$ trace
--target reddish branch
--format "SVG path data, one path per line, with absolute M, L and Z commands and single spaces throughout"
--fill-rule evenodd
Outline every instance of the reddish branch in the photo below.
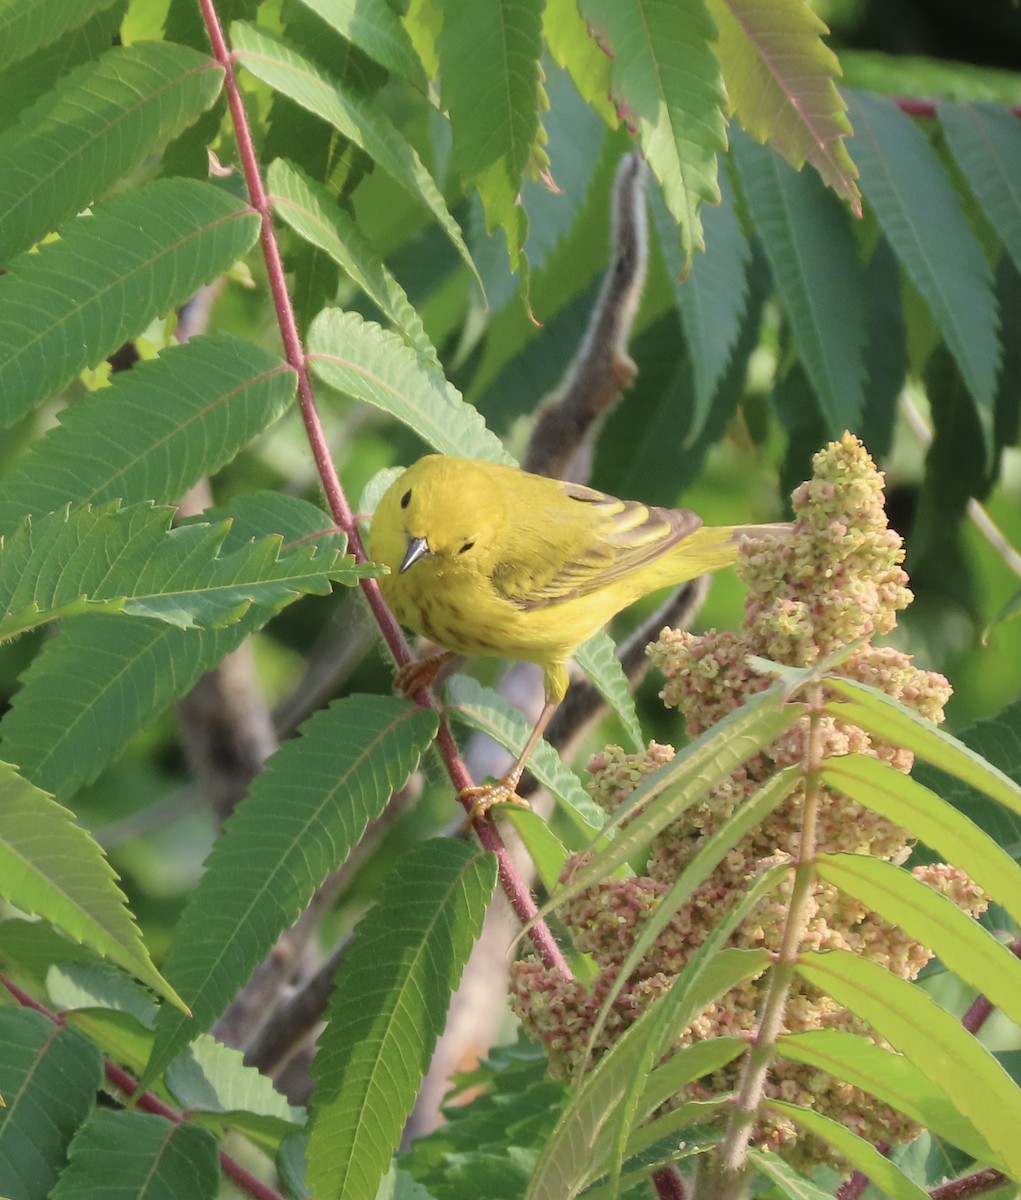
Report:
M 315 400 L 312 383 L 287 286 L 279 247 L 272 224 L 270 203 L 263 181 L 231 54 L 212 0 L 199 0 L 213 54 L 225 71 L 225 87 L 249 198 L 261 221 L 260 238 L 272 296 L 288 363 L 297 373 L 299 406 L 324 493 L 337 526 L 347 535 L 350 550 L 358 562 L 368 561 L 358 527 L 335 468 Z M 484 848 L 497 856 L 500 882 L 518 918 L 527 925 L 538 912 L 530 892 L 520 876 L 493 822 L 476 822 L 474 828 Z M 473 784 L 439 704 L 424 690 L 416 695 L 416 702 L 436 710 L 440 724 L 437 743 L 451 781 L 459 794 Z M 406 664 L 411 657 L 408 645 L 394 617 L 385 604 L 374 579 L 359 581 L 367 602 L 398 665 Z M 542 961 L 569 977 L 571 973 L 561 951 L 544 922 L 538 922 L 528 928 L 529 937 Z
M 104 1070 L 107 1081 L 127 1099 L 134 1097 L 134 1107 L 162 1117 L 177 1125 L 187 1124 L 187 1118 L 182 1112 L 168 1105 L 153 1093 L 148 1091 L 136 1096 L 138 1083 L 131 1074 L 118 1064 L 104 1058 Z M 282 1194 L 265 1184 L 225 1152 L 221 1150 L 218 1155 L 222 1169 L 244 1192 L 258 1200 L 283 1200 Z M 51 1011 L 4 976 L 0 976 L 0 982 L 21 1006 L 34 1010 L 58 1026 L 64 1026 L 66 1022 L 64 1015 Z

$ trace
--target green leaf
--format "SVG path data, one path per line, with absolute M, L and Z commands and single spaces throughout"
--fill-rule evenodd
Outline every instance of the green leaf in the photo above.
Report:
M 212 60 L 188 48 L 164 43 L 148 43 L 111 50 L 97 62 L 85 64 L 60 80 L 56 87 L 22 115 L 21 124 L 0 137 L 0 263 L 7 263 L 13 253 L 28 248 L 63 221 L 100 198 L 109 187 L 148 158 L 156 154 L 213 103 L 221 86 L 223 70 Z
M 694 251 L 705 247 L 698 210 L 703 202 L 716 203 L 719 198 L 716 155 L 726 147 L 724 112 L 726 97 L 718 63 L 710 45 L 717 34 L 704 0 L 581 0 L 579 7 L 612 57 L 611 78 L 614 98 L 624 120 L 635 129 L 647 163 L 662 187 L 666 204 L 680 227 L 685 271 L 690 267 Z
M 514 755 L 519 754 L 532 730 L 532 724 L 500 694 L 467 676 L 457 675 L 448 680 L 444 690 L 445 707 L 458 721 L 489 736 Z M 586 836 L 591 837 L 601 829 L 606 819 L 605 814 L 586 793 L 576 775 L 565 765 L 552 747 L 541 741 L 536 747 L 528 762 L 529 771 L 564 805 L 566 813 Z
M 0 130 L 5 130 L 16 124 L 20 114 L 53 88 L 62 76 L 77 65 L 97 58 L 111 47 L 116 38 L 123 14 L 120 3 L 98 13 L 82 25 L 70 30 L 17 62 L 0 70 Z
M 1000 1157 L 1013 1178 L 1021 1178 L 1021 1145 L 1016 1134 L 1021 1125 L 1021 1091 L 986 1048 L 961 1026 L 957 1018 L 935 1003 L 922 989 L 894 975 L 878 964 L 842 950 L 800 953 L 797 970 L 804 979 L 858 1015 L 938 1087 L 953 1079 L 948 1095 L 961 1114 L 966 1117 Z
M 68 31 L 83 25 L 95 14 L 112 5 L 116 0 L 0 0 L 0 70 L 56 40 Z
M 752 1166 L 762 1175 L 774 1184 L 772 1195 L 779 1194 L 789 1200 L 830 1200 L 833 1194 L 832 1189 L 820 1187 L 794 1168 L 776 1154 L 749 1150 L 749 1159 Z
M 747 1040 L 741 1036 L 718 1036 L 695 1042 L 677 1051 L 651 1072 L 642 1095 L 642 1106 L 652 1111 L 671 1100 L 682 1088 L 705 1075 L 718 1071 L 733 1061 L 748 1049 Z
M 611 637 L 604 631 L 600 631 L 585 642 L 574 654 L 574 659 L 585 672 L 596 689 L 621 721 L 634 749 L 638 752 L 646 747 L 630 685 L 616 653 L 616 647 Z
M 684 264 L 680 249 L 678 226 L 666 208 L 657 189 L 650 194 L 650 205 L 660 244 L 674 288 L 694 380 L 694 407 L 684 440 L 689 446 L 701 433 L 710 414 L 712 404 L 734 353 L 748 303 L 749 294 L 747 274 L 751 260 L 751 247 L 738 219 L 730 179 L 726 173 L 720 176 L 721 203 L 703 210 L 707 253 L 695 261 L 690 272 L 683 278 Z
M 167 504 L 183 495 L 196 481 L 229 463 L 243 446 L 285 412 L 294 396 L 295 373 L 278 359 L 252 344 L 222 333 L 195 338 L 183 345 L 170 346 L 157 359 L 140 362 L 130 371 L 115 373 L 112 385 L 89 394 L 61 412 L 59 425 L 37 442 L 0 483 L 0 530 L 9 530 L 29 515 L 34 516 L 57 510 L 67 504 L 94 503 L 121 498 L 128 504 L 145 499 Z
M 97 1047 L 79 1032 L 57 1026 L 37 1012 L 7 1007 L 0 1009 L 0 1091 L 6 1106 L 0 1108 L 0 1194 L 13 1200 L 47 1200 L 65 1162 L 68 1144 L 92 1109 L 103 1078 L 103 1064 Z
M 1021 961 L 990 932 L 956 905 L 952 900 L 916 878 L 904 868 L 865 855 L 845 854 L 819 854 L 816 860 L 818 874 L 843 892 L 860 900 L 870 909 L 934 952 L 945 966 L 986 996 L 1017 1024 L 1021 1024 Z
M 567 860 L 568 850 L 552 830 L 543 817 L 529 808 L 512 804 L 502 805 L 499 811 L 500 820 L 509 822 L 522 842 L 534 866 L 542 886 L 548 891 L 552 891 Z
M 239 623 L 222 629 L 184 631 L 160 621 L 100 614 L 83 616 L 64 623 L 54 638 L 47 639 L 22 680 L 22 685 L 0 725 L 4 755 L 19 765 L 24 775 L 37 785 L 64 800 L 96 777 L 103 766 L 122 751 L 133 735 L 147 727 L 176 699 L 191 689 L 196 680 L 269 620 L 274 611 L 254 606 Z M 271 530 L 281 534 L 287 542 L 310 541 L 332 523 L 326 513 L 306 501 L 276 493 L 239 498 L 231 504 L 232 523 L 223 549 L 243 548 L 252 538 Z
M 52 1200 L 181 1200 L 215 1200 L 220 1188 L 219 1146 L 213 1134 L 187 1122 L 177 1124 L 162 1116 L 134 1112 L 96 1110 L 75 1137 L 69 1149 L 69 1162 L 51 1196 Z
M 438 356 L 405 292 L 360 230 L 356 222 L 329 191 L 290 163 L 279 159 L 271 163 L 267 173 L 267 182 L 275 212 L 304 239 L 329 255 L 399 329 L 428 365 L 439 368 Z
M 415 151 L 378 105 L 371 104 L 281 41 L 244 22 L 236 22 L 230 27 L 235 54 L 240 63 L 257 78 L 325 121 L 365 152 L 395 181 L 430 210 L 481 287 L 481 282 L 458 225 L 450 214 L 439 190 Z
M 436 732 L 436 714 L 390 697 L 350 696 L 317 713 L 302 728 L 302 736 L 284 743 L 228 820 L 207 861 L 207 867 L 180 920 L 164 968 L 195 1014 L 191 1022 L 165 1007 L 160 1015 L 155 1046 L 141 1084 L 146 1087 L 187 1042 L 208 1028 L 271 947 L 277 935 L 295 921 L 325 877 L 342 864 L 370 820 L 381 813 L 394 791 L 402 785 Z
M 1021 812 L 1021 786 L 960 741 L 879 690 L 844 677 L 827 675 L 826 685 L 850 699 L 825 705 L 827 715 L 859 726 L 882 740 L 893 742 L 984 793 L 1016 812 Z
M 1009 912 L 1016 922 L 1021 923 L 1021 869 L 1009 854 L 976 824 L 929 788 L 873 757 L 857 754 L 827 759 L 823 765 L 823 777 L 832 786 L 866 807 L 907 830 L 933 850 L 964 870 L 988 895 Z
M 482 925 L 496 882 L 496 858 L 460 841 L 433 838 L 404 856 L 382 890 L 378 905 L 363 919 L 334 991 L 312 1071 L 315 1082 L 308 1159 L 308 1183 L 322 1200 L 373 1196 L 397 1146 L 443 1026 L 447 1007 Z
M 890 100 L 858 92 L 846 93 L 855 134 L 851 147 L 861 172 L 861 188 L 902 265 L 929 308 L 965 380 L 990 445 L 992 433 L 992 413 L 1000 354 L 997 332 L 999 325 L 991 273 L 952 185 L 924 134 Z
M 18 257 L 0 281 L 0 425 L 11 425 L 40 401 L 60 390 L 82 369 L 94 367 L 153 320 L 187 299 L 242 257 L 258 235 L 259 217 L 246 206 L 208 183 L 176 179 L 159 181 L 116 198 L 90 216 L 77 217 L 62 228 L 60 240 Z
M 936 1135 L 965 1151 L 979 1162 L 989 1162 L 1003 1169 L 997 1157 L 954 1106 L 947 1095 L 954 1085 L 953 1078 L 932 1082 L 908 1059 L 853 1034 L 827 1028 L 791 1034 L 781 1034 L 778 1043 L 779 1053 L 786 1059 L 811 1066 L 866 1092 L 901 1112 Z
M 427 85 L 424 69 L 415 52 L 408 34 L 397 14 L 385 0 L 300 0 L 304 5 L 315 13 L 348 41 L 378 63 L 424 91 Z
M 283 1139 L 305 1125 L 306 1115 L 303 1109 L 290 1106 L 268 1078 L 254 1067 L 246 1065 L 241 1051 L 221 1044 L 209 1035 L 201 1035 L 168 1065 L 165 1075 L 166 1087 L 180 1106 L 190 1114 L 213 1114 L 269 1151 L 273 1152 Z
M 646 777 L 604 831 L 618 830 L 612 841 L 582 866 L 542 909 L 543 917 L 563 903 L 609 875 L 613 870 L 641 850 L 659 832 L 705 796 L 717 783 L 753 754 L 776 738 L 802 715 L 799 705 L 781 705 L 781 689 L 774 687 L 755 696 L 686 746 L 674 759 Z
M 593 1026 L 589 1041 L 590 1050 L 598 1037 L 613 1005 L 624 986 L 658 937 L 695 892 L 708 878 L 731 849 L 793 793 L 803 775 L 796 765 L 777 773 L 741 805 L 733 815 L 710 835 L 701 839 L 698 849 L 668 889 L 660 898 L 620 966 L 614 981 L 607 991 Z
M 354 313 L 325 308 L 313 321 L 308 334 L 309 362 L 314 372 L 325 382 L 341 392 L 391 414 L 418 434 L 429 445 L 440 452 L 493 461 L 514 463 L 497 437 L 488 428 L 478 411 L 463 401 L 453 386 L 423 366 L 402 339 Z
M 950 150 L 986 216 L 1017 268 L 1021 271 L 1021 167 L 1016 116 L 1000 104 L 957 104 L 941 101 L 938 106 L 938 116 Z
M 986 797 L 982 792 L 923 762 L 916 761 L 912 771 L 914 779 L 935 791 L 957 810 L 981 828 L 998 848 L 1021 845 L 1021 816 L 1016 809 L 1007 809 Z M 1009 777 L 1021 784 L 1021 698 L 1009 704 L 992 716 L 981 719 L 959 732 L 959 740 Z M 943 855 L 958 863 L 971 873 L 971 867 L 944 849 Z
M 833 81 L 842 72 L 836 56 L 823 42 L 821 36 L 828 32 L 826 25 L 802 0 L 707 0 L 719 32 L 716 47 L 732 107 L 746 131 L 760 142 L 768 142 L 797 170 L 807 161 L 813 165 L 826 183 L 860 215 L 862 202 L 855 181 L 858 174 L 842 139 L 851 132 L 845 104 Z
M 868 299 L 852 233 L 842 205 L 815 175 L 795 172 L 776 153 L 734 133 L 733 154 L 751 220 L 764 247 L 775 281 L 787 308 L 800 359 L 811 382 L 831 436 L 837 437 L 859 423 L 864 397 L 865 366 L 863 349 L 867 331 Z
M 540 133 L 538 110 L 540 96 L 541 4 L 538 0 L 446 0 L 442 30 L 437 43 L 443 101 L 451 122 L 454 158 L 465 186 L 477 188 L 485 210 L 487 231 L 499 226 L 505 230 L 511 268 L 515 268 L 527 228 L 518 200 L 525 169 L 535 154 Z
M 71 938 L 117 964 L 184 1009 L 184 1003 L 155 967 L 117 883 L 115 874 L 97 843 L 74 822 L 73 814 L 24 779 L 9 764 L 0 762 L 0 897 L 27 912 L 43 917 Z
M 644 1088 L 655 1063 L 698 1013 L 717 996 L 762 971 L 768 965 L 763 951 L 720 950 L 736 925 L 778 879 L 776 870 L 759 877 L 692 957 L 669 991 L 643 1013 L 577 1086 L 571 1100 L 541 1152 L 525 1200 L 571 1200 L 590 1182 L 608 1171 L 615 1175 L 620 1166 L 619 1146 L 628 1141 L 634 1126 L 652 1110 L 645 1102 Z
M 175 510 L 145 503 L 120 510 L 116 501 L 99 507 L 57 512 L 26 522 L 0 543 L 0 622 L 0 641 L 59 617 L 81 614 L 97 608 L 160 619 L 184 629 L 229 624 L 239 619 L 253 603 L 273 609 L 285 605 L 303 593 L 329 594 L 331 578 L 350 584 L 374 571 L 343 555 L 344 535 L 323 533 L 324 552 L 309 544 L 281 555 L 282 538 L 271 535 L 224 556 L 220 554 L 228 525 L 193 524 L 168 529 Z
M 543 13 L 543 36 L 549 53 L 557 64 L 568 72 L 577 92 L 612 130 L 618 127 L 618 116 L 610 99 L 611 85 L 611 59 L 597 44 L 579 11 L 576 0 L 547 0 Z

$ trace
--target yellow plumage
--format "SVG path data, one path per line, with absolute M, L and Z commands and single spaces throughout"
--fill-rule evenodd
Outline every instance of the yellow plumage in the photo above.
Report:
M 372 557 L 391 571 L 379 581 L 384 598 L 402 623 L 456 654 L 485 655 L 537 662 L 544 668 L 547 703 L 532 739 L 503 786 L 513 794 L 528 754 L 567 688 L 567 662 L 575 651 L 618 612 L 646 594 L 732 563 L 737 558 L 740 535 L 750 527 L 704 527 L 700 518 L 690 510 L 658 508 L 619 499 L 581 485 L 541 477 L 504 465 L 432 454 L 417 461 L 393 483 L 378 504 L 371 527 Z

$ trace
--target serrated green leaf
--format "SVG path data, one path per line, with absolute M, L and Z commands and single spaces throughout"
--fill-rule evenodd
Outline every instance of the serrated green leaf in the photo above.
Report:
M 77 1031 L 58 1027 L 37 1012 L 7 1007 L 0 1009 L 0 1092 L 6 1103 L 0 1110 L 0 1196 L 30 1200 L 46 1200 L 65 1164 L 68 1144 L 92 1109 L 104 1075 L 100 1054 L 94 1044 Z
M 188 692 L 202 673 L 216 664 L 271 618 L 273 610 L 254 606 L 238 624 L 222 629 L 184 631 L 160 621 L 95 614 L 64 623 L 56 637 L 47 640 L 29 668 L 0 727 L 3 755 L 15 762 L 33 783 L 63 800 L 96 777 L 103 766 L 122 751 L 132 736 L 148 726 L 176 699 Z M 251 538 L 277 531 L 287 542 L 310 541 L 331 524 L 329 516 L 316 506 L 295 497 L 275 493 L 237 498 L 230 506 L 232 523 L 223 550 L 244 547 Z
M 1021 153 L 1017 117 L 1004 106 L 997 104 L 957 104 L 941 101 L 937 107 L 938 116 L 950 150 L 987 218 L 1000 238 L 1016 267 L 1021 271 Z
M 960 1025 L 958 1019 L 935 1003 L 922 989 L 892 974 L 881 965 L 845 951 L 833 950 L 826 952 L 801 952 L 797 966 L 798 974 L 867 1022 L 880 1036 L 901 1053 L 934 1084 L 942 1087 L 951 1078 L 955 1084 L 947 1095 L 1004 1162 L 1013 1178 L 1021 1178 L 1021 1145 L 1016 1134 L 1021 1125 L 1021 1091 L 988 1050 Z
M 165 1085 L 178 1104 L 190 1114 L 215 1114 L 232 1127 L 241 1131 L 267 1149 L 273 1149 L 285 1137 L 304 1126 L 306 1118 L 304 1110 L 290 1105 L 276 1089 L 270 1079 L 254 1067 L 246 1065 L 241 1051 L 222 1044 L 209 1035 L 202 1035 L 184 1050 L 168 1065 L 165 1075 Z
M 817 854 L 816 867 L 819 875 L 848 895 L 855 897 L 886 920 L 935 953 L 945 967 L 985 995 L 1015 1023 L 1021 1024 L 1021 962 L 987 930 L 946 896 L 916 878 L 902 867 L 866 855 L 838 854 Z
M 153 964 L 113 871 L 100 848 L 88 833 L 75 824 L 73 814 L 21 777 L 11 765 L 0 761 L 0 897 L 27 912 L 43 917 L 63 932 L 138 978 L 183 1009 L 183 1003 Z
M 924 134 L 890 100 L 860 92 L 846 92 L 855 135 L 850 147 L 861 171 L 861 187 L 897 257 L 928 306 L 969 389 L 988 441 L 992 434 L 992 413 L 1000 354 L 997 332 L 999 327 L 991 272 L 951 183 Z
M 386 173 L 430 210 L 481 287 L 481 282 L 462 235 L 433 179 L 413 148 L 378 106 L 373 106 L 284 43 L 243 22 L 236 22 L 230 27 L 235 55 L 242 66 L 275 90 L 326 121 L 371 157 Z
M 301 737 L 284 743 L 227 822 L 207 861 L 207 868 L 182 915 L 165 962 L 165 972 L 184 996 L 195 1015 L 190 1021 L 164 1007 L 158 1023 L 156 1043 L 141 1085 L 148 1085 L 187 1042 L 207 1029 L 284 929 L 292 925 L 326 875 L 342 863 L 369 821 L 380 814 L 394 791 L 403 784 L 437 730 L 436 714 L 390 697 L 352 696 L 333 703 L 304 724 Z
M 685 272 L 690 266 L 694 251 L 705 248 L 698 210 L 703 202 L 716 203 L 719 198 L 716 155 L 726 148 L 724 112 L 726 97 L 719 65 L 710 45 L 717 34 L 704 0 L 581 0 L 579 7 L 612 57 L 611 78 L 614 98 L 625 122 L 637 129 L 638 138 L 649 167 L 662 186 L 667 206 L 680 226 Z
M 8 262 L 12 254 L 29 247 L 65 220 L 100 198 L 109 187 L 179 134 L 213 103 L 222 82 L 222 69 L 213 60 L 188 48 L 161 42 L 112 49 L 97 62 L 82 65 L 61 80 L 55 89 L 22 114 L 20 125 L 0 137 L 0 263 Z
M 51 1195 L 51 1200 L 182 1200 L 215 1200 L 220 1188 L 219 1144 L 211 1133 L 186 1122 L 177 1124 L 162 1116 L 137 1112 L 96 1110 L 70 1144 L 68 1164 Z
M 291 163 L 279 159 L 271 163 L 267 173 L 267 182 L 275 212 L 303 238 L 329 255 L 401 331 L 429 365 L 439 367 L 438 356 L 405 292 L 359 229 L 355 221 L 330 192 Z
M 531 725 L 525 717 L 498 693 L 467 676 L 453 676 L 445 686 L 445 706 L 452 716 L 469 727 L 487 734 L 516 756 L 522 749 L 531 731 Z M 605 814 L 586 793 L 577 777 L 562 761 L 554 749 L 545 742 L 539 742 L 529 759 L 529 771 L 564 805 L 566 813 L 586 836 L 591 837 L 601 829 L 606 819 Z
M 800 359 L 811 382 L 831 436 L 839 437 L 845 429 L 858 426 L 864 399 L 865 362 L 863 348 L 867 330 L 868 299 L 853 237 L 842 205 L 814 174 L 794 172 L 775 152 L 735 133 L 733 137 L 733 155 L 752 222 L 762 243 L 791 321 Z
M 316 1197 L 355 1200 L 374 1194 L 395 1150 L 443 1025 L 445 1013 L 481 926 L 496 883 L 496 858 L 460 841 L 432 839 L 405 855 L 381 894 L 378 904 L 362 922 L 331 999 L 326 1026 L 312 1070 L 316 1085 L 313 1095 L 308 1177 Z
M 894 742 L 926 761 L 974 787 L 1016 812 L 1021 812 L 1021 786 L 966 745 L 878 689 L 841 676 L 827 675 L 825 683 L 848 699 L 826 705 L 826 714 L 859 726 L 882 740 Z
M 556 63 L 568 72 L 578 93 L 612 130 L 619 124 L 617 114 L 610 99 L 611 85 L 611 59 L 597 44 L 578 10 L 576 0 L 547 0 L 543 13 L 543 35 L 548 51 Z
M 226 555 L 220 554 L 228 526 L 195 524 L 169 529 L 175 510 L 142 503 L 120 510 L 116 501 L 102 506 L 54 513 L 26 522 L 0 542 L 0 614 L 0 641 L 57 618 L 103 609 L 163 620 L 184 629 L 229 624 L 241 618 L 253 603 L 274 610 L 306 592 L 329 594 L 331 579 L 351 584 L 375 571 L 344 556 L 344 535 L 323 533 L 324 550 L 308 544 L 281 555 L 282 537 L 267 537 Z
M 781 1035 L 778 1041 L 778 1051 L 784 1058 L 819 1069 L 866 1092 L 893 1107 L 935 1134 L 965 1151 L 978 1161 L 991 1163 L 1002 1169 L 1002 1163 L 950 1101 L 947 1093 L 954 1086 L 951 1078 L 933 1084 L 906 1058 L 861 1037 L 838 1030 L 821 1029 Z
M 646 747 L 636 708 L 629 684 L 616 653 L 616 647 L 611 637 L 604 631 L 600 631 L 583 644 L 574 654 L 574 659 L 585 672 L 599 693 L 622 722 L 634 749 L 638 752 Z
M 452 385 L 426 369 L 402 339 L 354 313 L 325 308 L 312 323 L 308 337 L 310 367 L 327 384 L 348 395 L 388 412 L 417 433 L 425 442 L 440 452 L 493 461 L 514 463 L 495 434 L 490 431 L 478 411 L 463 401 Z
M 80 963 L 62 961 L 51 966 L 46 973 L 46 992 L 52 1004 L 62 1013 L 90 1009 L 103 1009 L 129 1015 L 144 1029 L 153 1029 L 159 1008 L 150 993 L 122 972 L 96 962 Z
M 749 301 L 748 274 L 752 249 L 738 218 L 727 173 L 720 175 L 721 204 L 703 210 L 707 253 L 696 260 L 685 278 L 677 225 L 656 190 L 650 194 L 650 206 L 659 241 L 674 288 L 694 380 L 694 407 L 684 439 L 689 446 L 701 433 L 710 414 L 714 398 L 733 355 Z
M 799 719 L 802 710 L 796 705 L 781 706 L 781 689 L 774 687 L 753 697 L 685 747 L 674 759 L 646 777 L 604 831 L 618 830 L 611 843 L 591 857 L 540 911 L 543 916 L 605 877 L 645 846 L 657 833 L 675 820 L 739 765 Z
M 112 5 L 115 0 L 0 0 L 0 70 L 54 41 L 68 31 L 83 25 L 95 14 Z
M 110 500 L 172 502 L 185 493 L 197 480 L 227 464 L 244 445 L 283 414 L 293 398 L 296 374 L 278 359 L 253 344 L 222 334 L 194 338 L 184 345 L 170 346 L 157 359 L 141 362 L 130 371 L 116 373 L 111 386 L 89 394 L 61 413 L 60 424 L 39 440 L 0 483 L 0 530 L 10 530 L 26 517 L 54 511 L 67 504 L 94 503 Z
M 501 226 L 505 231 L 511 269 L 515 269 L 527 226 L 518 199 L 526 167 L 536 152 L 540 133 L 538 107 L 540 99 L 541 3 L 537 0 L 446 0 L 442 30 L 438 39 L 442 96 L 451 123 L 454 159 L 465 185 L 477 188 L 485 210 L 487 232 Z
M 874 757 L 857 754 L 826 759 L 822 769 L 827 783 L 878 814 L 903 827 L 933 850 L 964 870 L 993 899 L 1021 924 L 1021 870 L 1008 853 L 980 828 L 929 788 Z
M 760 142 L 768 142 L 797 170 L 809 161 L 825 182 L 860 215 L 862 202 L 855 182 L 857 171 L 842 140 L 851 132 L 845 104 L 833 80 L 842 73 L 836 55 L 821 41 L 828 27 L 803 0 L 707 0 L 719 32 L 716 47 L 731 103 L 744 128 Z
M 427 83 L 423 67 L 415 53 L 410 37 L 395 11 L 383 0 L 300 0 L 304 5 L 314 12 L 348 41 L 384 67 L 424 90 Z
M 10 425 L 69 382 L 80 370 L 97 366 L 108 354 L 232 265 L 251 247 L 258 233 L 259 218 L 249 207 L 209 184 L 189 179 L 160 180 L 114 199 L 90 216 L 76 217 L 61 228 L 61 240 L 17 257 L 0 283 L 0 424 Z
M 115 39 L 122 16 L 119 4 L 112 4 L 76 28 L 69 30 L 53 41 L 0 70 L 0 130 L 6 130 L 17 123 L 19 115 L 55 86 L 59 79 L 78 64 L 96 59 L 110 48 Z

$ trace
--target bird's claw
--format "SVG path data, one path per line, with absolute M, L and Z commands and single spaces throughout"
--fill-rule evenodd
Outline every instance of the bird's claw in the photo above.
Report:
M 410 699 L 420 689 L 429 687 L 434 683 L 441 668 L 453 655 L 448 650 L 413 659 L 399 669 L 394 680 L 394 690 L 400 695 Z
M 472 786 L 461 790 L 457 798 L 463 803 L 472 802 L 465 824 L 465 829 L 470 829 L 475 822 L 488 816 L 491 809 L 497 805 L 509 803 L 530 809 L 528 801 L 517 795 L 515 788 L 510 782 L 504 780 L 497 783 Z

